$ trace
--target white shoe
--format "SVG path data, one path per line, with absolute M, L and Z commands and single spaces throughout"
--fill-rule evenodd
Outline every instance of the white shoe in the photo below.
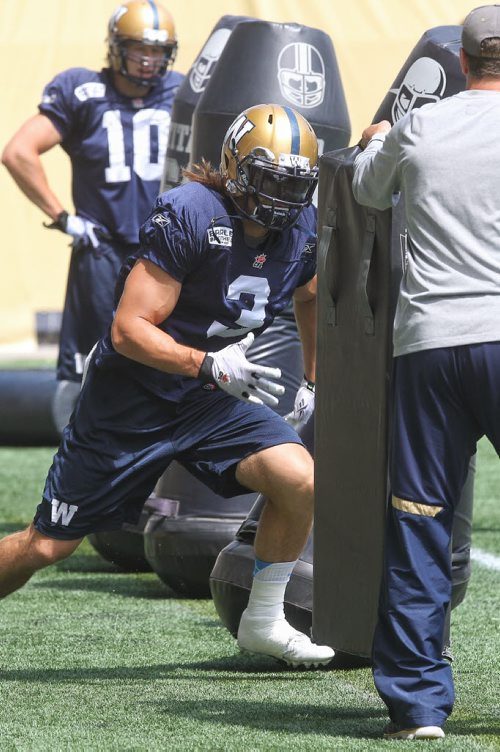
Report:
M 327 646 L 316 645 L 303 633 L 296 630 L 286 621 L 284 617 L 272 620 L 250 616 L 247 608 L 243 613 L 241 618 L 237 637 L 238 645 L 243 652 L 274 657 L 293 667 L 304 666 L 309 668 L 329 664 L 335 655 L 334 650 Z
M 426 726 L 410 728 L 402 728 L 398 727 L 394 724 L 389 724 L 384 731 L 384 738 L 389 739 L 431 739 L 444 738 L 445 734 L 442 728 L 438 726 Z

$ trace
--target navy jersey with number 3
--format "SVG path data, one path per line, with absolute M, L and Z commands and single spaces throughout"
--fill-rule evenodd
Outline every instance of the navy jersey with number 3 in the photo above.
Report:
M 241 219 L 235 216 L 235 206 L 217 192 L 198 183 L 191 182 L 163 194 L 158 199 L 154 210 L 141 230 L 141 247 L 123 266 L 117 289 L 118 301 L 127 275 L 138 258 L 143 258 L 155 264 L 183 285 L 179 299 L 171 315 L 159 326 L 178 342 L 203 351 L 217 351 L 241 339 L 251 330 L 257 335 L 266 329 L 289 302 L 296 288 L 305 285 L 316 273 L 316 210 L 311 206 L 304 210 L 295 226 L 283 232 L 271 232 L 267 241 L 257 249 L 249 247 L 245 241 Z M 119 366 L 133 371 L 136 378 L 153 391 L 165 397 L 178 399 L 184 390 L 200 385 L 196 380 L 164 373 L 133 362 L 115 353 L 108 336 L 100 345 L 96 361 L 99 367 Z
M 183 78 L 180 73 L 169 71 L 144 97 L 135 99 L 121 95 L 112 85 L 109 70 L 97 72 L 82 68 L 72 68 L 57 75 L 45 88 L 39 108 L 40 112 L 49 118 L 61 135 L 63 148 L 71 159 L 73 171 L 72 193 L 76 213 L 91 220 L 105 229 L 115 238 L 124 243 L 137 243 L 139 227 L 147 216 L 157 195 L 166 149 L 174 96 Z

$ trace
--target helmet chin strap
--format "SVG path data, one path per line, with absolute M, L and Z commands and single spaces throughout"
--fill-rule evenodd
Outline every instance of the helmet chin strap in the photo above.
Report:
M 115 70 L 111 69 L 111 74 L 113 78 L 113 83 L 118 92 L 123 96 L 131 98 L 141 98 L 147 95 L 155 82 L 151 80 L 147 82 L 147 86 L 142 82 L 136 81 L 128 75 L 124 75 L 121 70 Z
M 235 195 L 236 191 L 228 192 L 229 197 L 239 213 L 244 219 L 264 228 L 268 231 L 276 231 L 280 232 L 290 228 L 296 223 L 300 215 L 301 211 L 297 210 L 296 215 L 291 218 L 291 209 L 287 207 L 276 207 L 260 203 L 257 197 L 249 193 L 243 193 L 239 192 Z M 251 202 L 255 203 L 253 207 L 249 206 Z M 273 221 L 279 218 L 282 221 Z
M 147 79 L 136 76 L 131 75 L 128 71 L 127 64 L 127 58 L 125 54 L 121 54 L 121 59 L 120 74 L 130 82 L 138 86 L 145 88 L 150 88 L 158 82 L 163 74 L 157 74 Z
M 120 67 L 118 73 L 127 81 L 134 85 L 144 89 L 149 89 L 156 85 L 165 74 L 175 58 L 175 54 L 171 56 L 163 61 L 157 73 L 149 78 L 144 78 L 130 74 L 128 70 L 128 57 L 125 43 L 123 40 L 116 43 L 114 54 L 118 56 Z

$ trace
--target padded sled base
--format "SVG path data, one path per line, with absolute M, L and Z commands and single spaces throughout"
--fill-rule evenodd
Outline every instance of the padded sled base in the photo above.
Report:
M 156 514 L 147 522 L 144 534 L 144 547 L 146 558 L 160 579 L 177 593 L 193 598 L 210 598 L 209 578 L 219 552 L 233 539 L 243 520 L 242 518 L 217 518 L 184 516 L 160 520 Z
M 253 545 L 236 540 L 224 548 L 220 553 L 210 576 L 210 588 L 215 607 L 222 622 L 231 634 L 236 637 L 240 619 L 243 611 L 247 605 L 252 582 L 254 559 Z M 285 594 L 285 616 L 292 626 L 306 634 L 310 634 L 312 626 L 312 608 L 313 566 L 308 562 L 299 560 L 293 572 Z M 338 651 L 330 667 L 335 668 L 355 668 L 369 665 L 369 661 L 365 658 Z
M 174 516 L 178 510 L 178 502 L 152 495 L 147 499 L 136 524 L 124 523 L 120 530 L 100 532 L 89 535 L 88 540 L 97 552 L 106 560 L 116 565 L 126 572 L 145 572 L 153 570 L 146 557 L 144 550 L 144 531 L 147 523 L 151 516 L 155 514 L 169 515 Z
M 69 420 L 80 390 L 79 383 L 68 381 L 56 381 L 55 369 L 0 369 L 0 444 L 10 446 L 55 446 L 59 444 L 61 432 Z
M 125 526 L 118 531 L 93 533 L 87 537 L 93 547 L 105 560 L 109 561 L 127 572 L 144 572 L 151 571 L 151 566 L 145 557 L 144 550 L 143 529 L 139 526 Z

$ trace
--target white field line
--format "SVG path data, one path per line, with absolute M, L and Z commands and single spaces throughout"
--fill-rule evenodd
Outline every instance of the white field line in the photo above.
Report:
M 471 549 L 471 559 L 486 568 L 497 571 L 500 571 L 500 557 L 494 555 L 477 549 Z

